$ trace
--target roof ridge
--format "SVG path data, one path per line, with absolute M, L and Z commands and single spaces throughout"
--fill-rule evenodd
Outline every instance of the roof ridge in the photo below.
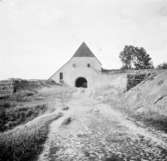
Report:
M 95 57 L 95 56 L 91 50 L 89 48 L 85 42 L 83 42 L 76 51 L 73 56 L 74 57 Z

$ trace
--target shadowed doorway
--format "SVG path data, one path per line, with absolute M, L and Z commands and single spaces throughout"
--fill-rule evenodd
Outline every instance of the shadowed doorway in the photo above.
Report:
M 75 87 L 78 87 L 87 88 L 87 81 L 84 77 L 80 77 L 76 79 L 75 83 Z

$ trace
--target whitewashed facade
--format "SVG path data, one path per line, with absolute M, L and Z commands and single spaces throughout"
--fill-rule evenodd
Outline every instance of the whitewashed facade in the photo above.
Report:
M 54 82 L 63 83 L 73 87 L 94 88 L 99 88 L 102 86 L 108 85 L 121 88 L 126 88 L 126 75 L 124 74 L 116 74 L 109 75 L 102 72 L 102 66 L 100 62 L 88 47 L 85 43 L 82 43 L 81 45 L 70 60 L 65 64 L 55 73 L 50 77 L 50 79 L 56 81 Z

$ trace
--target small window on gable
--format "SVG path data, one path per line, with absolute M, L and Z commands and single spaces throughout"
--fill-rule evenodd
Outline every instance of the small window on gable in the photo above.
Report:
M 75 69 L 76 65 L 76 64 L 72 64 L 72 65 Z
M 90 64 L 88 62 L 87 67 L 90 67 Z
M 60 81 L 64 80 L 63 79 L 63 73 L 61 71 L 59 77 Z

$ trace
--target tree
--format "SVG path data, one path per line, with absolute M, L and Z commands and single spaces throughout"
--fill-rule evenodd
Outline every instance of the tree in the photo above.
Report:
M 132 59 L 134 51 L 132 50 L 134 50 L 133 46 L 125 46 L 123 51 L 120 53 L 119 57 L 121 60 L 123 64 L 122 69 L 131 69 L 132 67 Z
M 125 46 L 123 51 L 121 52 L 119 56 L 123 64 L 121 69 L 149 69 L 153 68 L 153 64 L 152 64 L 150 55 L 148 54 L 147 53 L 145 49 L 141 47 L 142 48 L 135 47 L 131 45 L 129 46 Z
M 135 54 L 133 60 L 133 62 L 135 69 L 139 70 L 137 69 L 151 69 L 153 68 L 153 64 L 152 64 L 150 55 L 148 54 L 147 53 L 145 49 L 141 47 L 142 48 L 136 48 L 136 52 L 133 54 Z
M 158 69 L 167 69 L 167 63 L 165 62 L 163 63 L 158 65 L 157 68 Z

